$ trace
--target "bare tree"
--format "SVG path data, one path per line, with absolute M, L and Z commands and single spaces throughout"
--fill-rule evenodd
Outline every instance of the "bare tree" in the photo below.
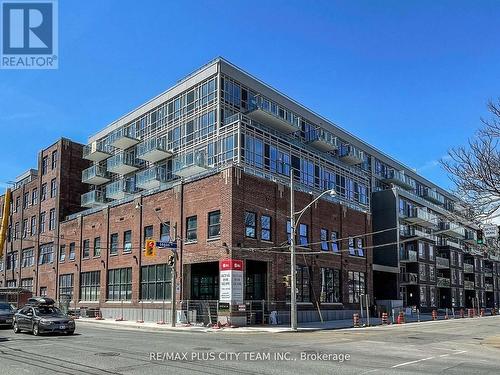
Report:
M 456 186 L 456 194 L 472 209 L 469 216 L 477 222 L 490 217 L 496 213 L 500 213 L 500 151 L 499 147 L 500 135 L 500 99 L 498 103 L 488 102 L 488 108 L 492 118 L 482 119 L 483 127 L 468 141 L 468 145 L 451 149 L 448 153 L 449 158 L 441 160 L 442 165 Z

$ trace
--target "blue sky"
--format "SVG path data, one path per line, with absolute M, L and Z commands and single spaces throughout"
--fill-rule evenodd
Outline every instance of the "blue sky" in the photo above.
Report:
M 151 1 L 99 0 L 73 1 L 62 0 L 59 4 L 59 69 L 52 71 L 0 70 L 0 124 L 1 130 L 0 186 L 35 164 L 37 151 L 63 136 L 82 142 L 110 122 L 163 91 L 196 68 L 220 55 L 421 173 L 430 180 L 449 188 L 450 182 L 437 163 L 449 148 L 463 143 L 480 126 L 480 116 L 487 116 L 486 101 L 500 97 L 500 2 L 495 0 L 465 1 L 456 0 L 382 1 L 270 1 L 260 2 L 238 1 Z

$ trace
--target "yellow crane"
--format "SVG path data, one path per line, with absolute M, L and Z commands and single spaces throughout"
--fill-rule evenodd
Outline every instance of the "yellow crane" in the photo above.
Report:
M 4 199 L 4 203 L 1 223 L 0 230 L 0 258 L 2 258 L 3 254 L 4 245 L 7 233 L 9 221 L 10 211 L 11 192 L 10 188 L 7 188 L 6 193 Z

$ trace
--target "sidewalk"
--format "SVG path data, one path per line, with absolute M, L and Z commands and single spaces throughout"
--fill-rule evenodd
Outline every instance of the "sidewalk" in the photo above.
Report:
M 168 324 L 162 325 L 151 322 L 139 323 L 131 321 L 117 321 L 109 319 L 103 320 L 97 320 L 89 318 L 81 318 L 77 320 L 77 325 L 84 324 L 105 327 L 127 329 L 142 329 L 148 331 L 204 332 L 208 333 L 213 332 L 250 333 L 260 333 L 264 332 L 273 333 L 281 333 L 290 332 L 290 327 L 282 325 L 269 325 L 238 327 L 223 327 L 219 328 L 215 327 L 207 327 L 200 325 L 190 325 L 179 323 L 174 328 Z M 380 318 L 370 318 L 370 327 L 364 326 L 365 320 L 361 322 L 362 327 L 358 328 L 353 328 L 353 323 L 351 319 L 318 322 L 300 323 L 297 331 L 310 332 L 324 330 L 351 329 L 349 330 L 374 329 L 381 327 L 399 327 L 404 325 L 392 324 L 382 326 Z M 406 323 L 415 324 L 439 323 L 459 320 L 462 318 L 452 318 L 445 320 L 442 316 L 436 321 L 432 321 L 431 315 L 420 315 L 420 321 L 417 321 L 417 317 L 406 317 Z M 477 317 L 472 319 L 479 319 L 490 318 L 490 316 L 479 318 Z M 470 320 L 471 318 L 464 318 L 464 321 Z

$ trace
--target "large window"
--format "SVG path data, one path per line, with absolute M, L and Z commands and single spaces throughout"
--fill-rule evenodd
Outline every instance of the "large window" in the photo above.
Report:
M 220 222 L 221 216 L 220 211 L 213 211 L 215 212 L 210 212 L 208 215 L 208 237 L 209 239 L 214 238 L 216 238 L 220 237 Z
M 33 291 L 33 278 L 24 278 L 22 279 L 21 280 L 21 288 L 25 290 L 32 291 Z
M 74 261 L 75 259 L 75 251 L 76 245 L 73 241 L 69 246 L 69 252 L 68 256 L 70 261 Z
M 40 246 L 39 255 L 38 261 L 39 265 L 51 263 L 53 262 L 53 254 L 54 256 L 53 244 L 46 244 Z
M 366 294 L 365 273 L 360 272 L 348 271 L 348 285 L 349 303 L 360 303 L 360 296 Z
M 83 242 L 82 254 L 82 258 L 84 259 L 88 259 L 90 256 L 90 241 L 89 239 L 85 239 Z
M 160 264 L 141 267 L 141 300 L 171 300 L 171 268 L 166 266 L 165 264 Z
M 257 214 L 253 212 L 247 212 L 249 211 L 245 212 L 245 237 L 254 238 L 256 238 L 256 234 L 257 230 L 256 231 Z
M 34 265 L 34 249 L 32 248 L 28 249 L 26 249 L 22 251 L 22 268 L 29 267 Z
M 270 241 L 272 240 L 271 221 L 271 217 L 267 215 L 262 215 L 261 218 L 261 239 L 265 241 Z
M 50 197 L 52 198 L 56 197 L 57 193 L 57 183 L 56 179 L 52 179 L 51 182 L 50 193 Z
M 328 303 L 340 303 L 341 301 L 340 270 L 336 269 L 326 268 L 321 268 L 321 302 Z
M 110 235 L 110 255 L 114 255 L 118 254 L 118 234 L 116 233 Z
M 92 271 L 90 272 L 85 272 L 81 273 L 80 280 L 80 300 L 85 301 L 98 301 L 100 296 L 100 271 Z
M 94 237 L 94 251 L 93 256 L 95 257 L 99 257 L 101 254 L 101 241 L 100 237 L 96 237 L 95 239 Z
M 353 237 L 349 237 L 348 240 L 348 249 L 349 255 L 355 256 L 356 254 L 356 250 L 354 244 L 354 239 Z
M 186 237 L 188 242 L 193 242 L 197 241 L 197 216 L 191 216 L 186 219 Z
M 49 213 L 49 230 L 54 230 L 56 226 L 56 214 L 55 209 L 51 209 Z
M 171 240 L 170 233 L 170 222 L 164 222 L 160 224 L 160 241 L 163 241 L 168 242 Z
M 60 246 L 59 257 L 59 262 L 64 262 L 66 258 L 66 245 L 62 245 Z
M 148 226 L 144 227 L 144 243 L 145 241 L 145 240 L 152 239 L 154 234 L 153 233 L 154 229 L 152 225 L 150 226 Z
M 321 250 L 327 251 L 329 250 L 328 241 L 328 230 L 323 228 L 320 231 Z
M 299 245 L 304 246 L 309 246 L 308 229 L 308 225 L 306 224 L 301 224 L 303 223 L 299 224 Z
M 124 242 L 124 247 L 123 251 L 124 253 L 128 253 L 132 251 L 132 231 L 130 230 L 128 230 L 124 232 L 124 239 L 123 244 Z
M 16 251 L 14 251 L 8 254 L 7 255 L 7 260 L 6 269 L 8 270 L 12 269 L 16 269 L 18 264 L 18 252 Z
M 45 218 L 46 214 L 47 213 L 44 212 L 40 213 L 40 218 L 39 231 L 40 233 L 44 233 L 45 231 Z
M 59 295 L 60 297 L 65 296 L 70 301 L 73 297 L 73 274 L 66 274 L 64 275 L 60 275 L 59 278 Z
M 31 219 L 31 228 L 30 232 L 31 236 L 35 235 L 36 234 L 37 220 L 36 216 L 32 216 Z
M 310 290 L 311 286 L 310 281 L 310 270 L 308 266 L 297 265 L 297 291 L 298 289 L 297 298 L 297 302 L 310 302 Z
M 108 270 L 108 278 L 107 299 L 120 301 L 121 300 L 131 300 L 132 294 L 132 268 L 123 268 L 117 269 Z

